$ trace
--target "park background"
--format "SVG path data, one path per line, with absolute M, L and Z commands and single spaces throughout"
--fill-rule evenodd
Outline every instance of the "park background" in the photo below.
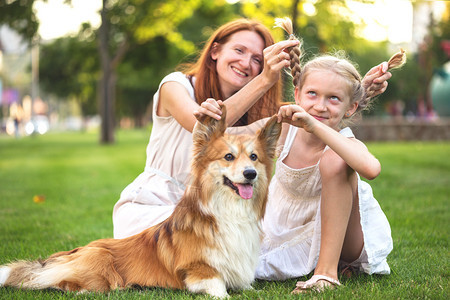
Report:
M 115 143 L 115 129 L 142 127 L 151 124 L 152 97 L 162 78 L 182 63 L 194 60 L 208 37 L 220 25 L 237 17 L 256 18 L 270 28 L 277 41 L 285 39 L 284 31 L 273 27 L 275 18 L 287 16 L 293 20 L 295 33 L 304 41 L 305 60 L 316 54 L 344 50 L 352 61 L 357 63 L 362 76 L 372 67 L 386 60 L 401 47 L 407 51 L 408 63 L 400 70 L 396 70 L 387 90 L 378 100 L 368 117 L 382 118 L 382 124 L 396 120 L 408 121 L 378 131 L 378 135 L 372 131 L 359 133 L 362 139 L 448 139 L 449 126 L 446 119 L 450 114 L 450 3 L 446 1 L 417 1 L 397 0 L 359 1 L 337 0 L 258 0 L 185 0 L 108 0 L 70 0 L 6 0 L 0 2 L 0 110 L 1 131 L 10 134 L 25 135 L 53 130 L 78 130 L 99 129 L 99 140 L 103 143 Z M 285 81 L 285 101 L 293 100 L 291 84 L 288 77 Z
M 295 33 L 303 39 L 306 59 L 319 53 L 345 50 L 351 60 L 356 62 L 362 74 L 389 57 L 401 47 L 407 51 L 408 62 L 401 70 L 394 70 L 387 91 L 377 99 L 374 107 L 355 127 L 356 132 L 382 164 L 382 174 L 370 184 L 391 224 L 395 248 L 388 258 L 393 273 L 389 276 L 364 276 L 342 280 L 346 287 L 337 292 L 311 297 L 328 298 L 449 299 L 449 238 L 450 150 L 449 136 L 450 96 L 450 1 L 381 1 L 268 0 L 236 1 L 214 0 L 104 0 L 47 0 L 0 0 L 0 265 L 14 259 L 34 259 L 47 256 L 56 251 L 71 249 L 99 238 L 112 237 L 112 208 L 123 188 L 142 172 L 145 162 L 145 150 L 151 130 L 152 97 L 163 77 L 174 70 L 180 63 L 192 61 L 212 31 L 223 23 L 238 17 L 256 18 L 269 27 L 277 41 L 287 38 L 282 30 L 273 28 L 274 18 L 288 16 L 294 21 Z M 1 288 L 0 299 L 97 298 L 131 299 L 143 297 L 174 298 L 193 298 L 187 292 L 160 289 L 134 290 L 109 294 L 65 295 L 52 291 L 32 292 Z M 296 280 L 283 282 L 255 282 L 256 291 L 231 294 L 236 298 L 288 298 Z M 290 81 L 286 75 L 285 100 L 293 99 Z

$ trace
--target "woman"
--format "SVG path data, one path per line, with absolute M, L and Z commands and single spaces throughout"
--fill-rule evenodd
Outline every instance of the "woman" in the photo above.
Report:
M 125 188 L 113 210 L 114 238 L 123 238 L 137 233 L 167 218 L 182 196 L 189 173 L 190 157 L 192 142 L 192 130 L 196 121 L 193 112 L 199 109 L 199 105 L 208 98 L 224 99 L 228 109 L 227 124 L 245 125 L 256 120 L 273 115 L 277 112 L 280 100 L 280 88 L 279 79 L 281 69 L 289 65 L 288 54 L 282 50 L 297 45 L 299 41 L 284 41 L 274 44 L 272 36 L 266 27 L 258 22 L 245 19 L 240 19 L 223 25 L 214 33 L 206 44 L 199 59 L 183 73 L 177 72 L 170 74 L 163 79 L 158 90 L 153 99 L 153 126 L 147 150 L 147 159 L 144 172 Z

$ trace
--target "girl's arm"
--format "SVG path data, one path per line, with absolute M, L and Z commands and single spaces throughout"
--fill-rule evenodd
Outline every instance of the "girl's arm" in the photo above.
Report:
M 280 108 L 278 115 L 278 120 L 289 123 L 295 126 L 300 127 L 313 134 L 319 138 L 343 159 L 349 166 L 363 177 L 367 179 L 371 180 L 377 177 L 381 170 L 381 166 L 378 160 L 370 153 L 365 145 L 360 141 L 354 138 L 349 138 L 345 137 L 335 130 L 319 121 L 310 115 L 299 106 L 295 105 L 288 105 Z
M 318 121 L 315 127 L 313 133 L 314 134 L 321 139 L 346 162 L 349 166 L 363 177 L 369 180 L 376 178 L 380 174 L 381 166 L 378 160 L 371 154 L 363 143 L 355 138 L 349 138 L 345 137 L 338 132 L 326 125 Z

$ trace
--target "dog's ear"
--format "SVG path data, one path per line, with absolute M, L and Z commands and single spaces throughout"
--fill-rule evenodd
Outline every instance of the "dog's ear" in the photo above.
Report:
M 193 132 L 193 137 L 194 143 L 199 143 L 203 144 L 207 142 L 216 137 L 223 136 L 226 129 L 226 107 L 222 104 L 220 107 L 222 111 L 221 119 L 217 120 L 213 118 L 206 115 L 201 116 L 195 126 Z
M 277 115 L 274 115 L 267 121 L 265 125 L 260 131 L 258 136 L 258 140 L 264 145 L 267 152 L 267 154 L 270 158 L 274 158 L 275 156 L 277 146 L 277 142 L 281 133 L 281 129 L 282 127 L 281 123 L 277 123 Z

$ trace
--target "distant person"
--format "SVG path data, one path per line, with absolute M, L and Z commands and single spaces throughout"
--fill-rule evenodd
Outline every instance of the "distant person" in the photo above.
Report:
M 17 115 L 13 118 L 14 126 L 15 137 L 18 138 L 20 137 L 19 127 L 20 121 L 19 117 Z
M 18 105 L 12 117 L 14 126 L 14 134 L 16 138 L 19 138 L 20 136 L 20 125 L 22 116 L 21 115 L 21 107 L 19 106 Z

